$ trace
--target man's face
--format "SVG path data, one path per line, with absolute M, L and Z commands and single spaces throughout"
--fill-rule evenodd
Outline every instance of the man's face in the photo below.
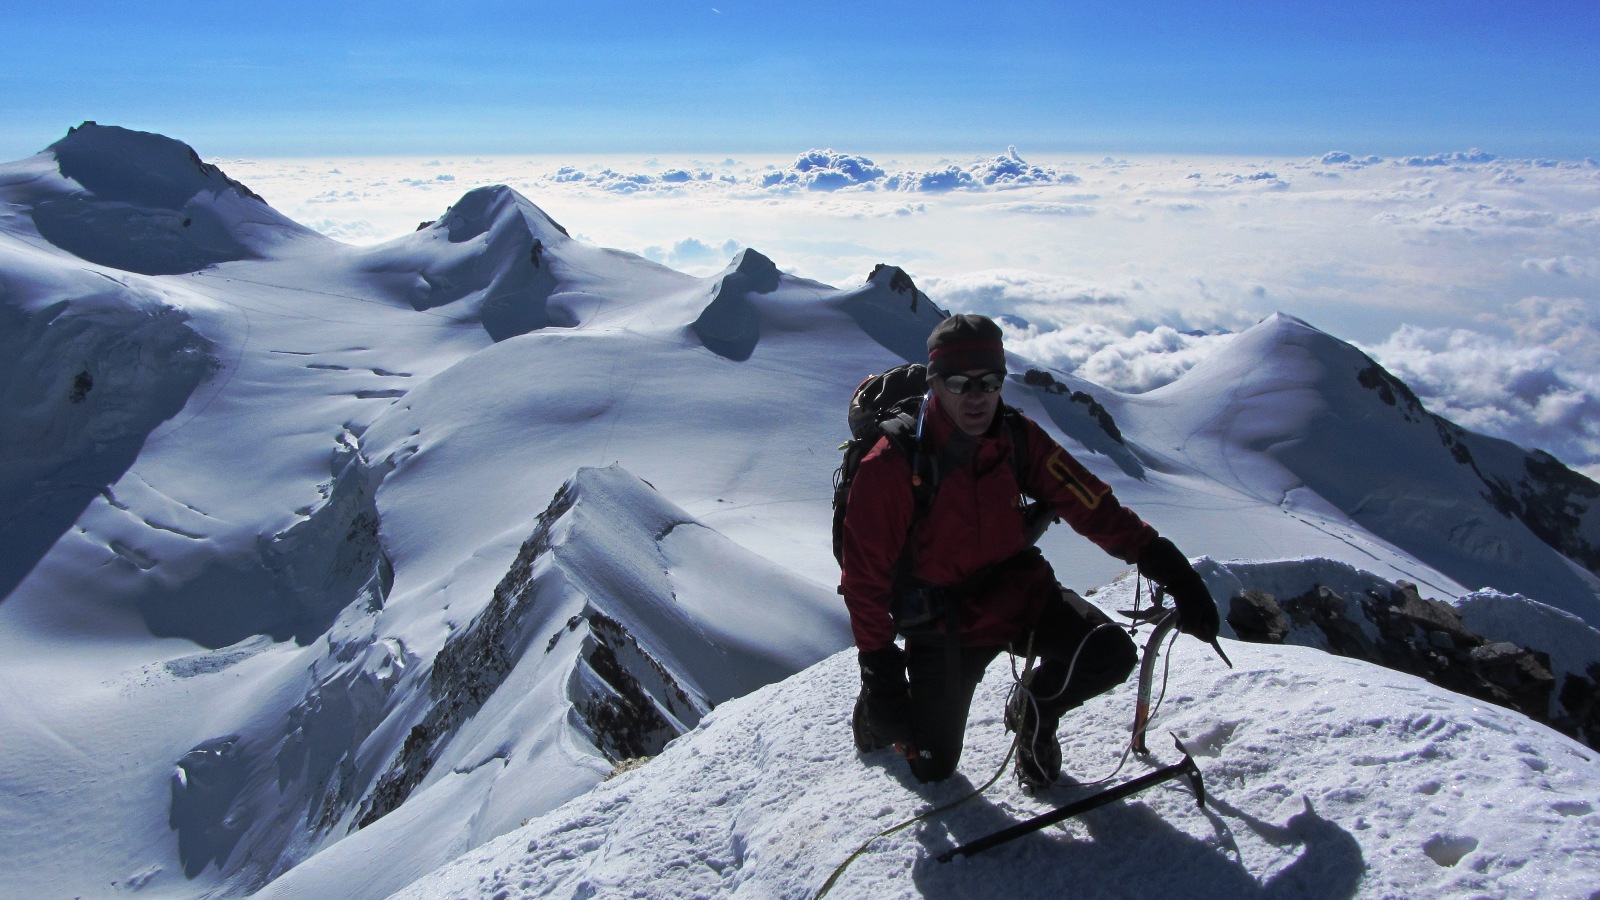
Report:
M 962 372 L 956 375 L 937 376 L 931 380 L 942 409 L 946 410 L 962 431 L 973 436 L 980 436 L 987 431 L 994 417 L 1001 399 L 999 387 L 1003 382 L 1004 374 L 981 369 Z

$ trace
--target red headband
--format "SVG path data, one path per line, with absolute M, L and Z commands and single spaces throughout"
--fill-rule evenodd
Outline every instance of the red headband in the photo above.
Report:
M 932 349 L 929 358 L 932 360 L 951 353 L 991 352 L 996 353 L 1003 352 L 1003 343 L 992 341 L 972 341 L 974 342 L 957 343 L 953 342 L 943 343 Z

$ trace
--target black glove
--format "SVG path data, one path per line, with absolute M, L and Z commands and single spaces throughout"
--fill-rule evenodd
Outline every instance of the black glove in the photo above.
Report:
M 1220 620 L 1216 605 L 1204 582 L 1178 548 L 1168 538 L 1158 537 L 1144 548 L 1137 562 L 1139 572 L 1147 578 L 1164 586 L 1174 599 L 1178 613 L 1180 630 L 1208 643 L 1214 642 L 1218 636 Z
M 880 650 L 859 653 L 866 717 L 871 730 L 886 743 L 908 743 L 911 732 L 911 713 L 904 652 L 897 645 L 892 644 Z

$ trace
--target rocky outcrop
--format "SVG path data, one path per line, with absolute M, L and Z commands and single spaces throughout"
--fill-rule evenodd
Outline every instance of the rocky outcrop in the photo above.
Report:
M 880 263 L 875 265 L 868 277 L 868 283 L 886 284 L 890 291 L 905 296 L 908 302 L 907 310 L 912 313 L 916 313 L 922 303 L 931 302 L 915 285 L 910 276 L 901 267 Z
M 1567 467 L 1549 454 L 1537 450 L 1526 453 L 1520 477 L 1484 475 L 1490 501 L 1505 515 L 1516 518 L 1553 549 L 1595 574 L 1600 576 L 1600 545 L 1595 538 L 1595 523 L 1600 520 L 1600 485 Z
M 1070 401 L 1084 406 L 1086 414 L 1098 424 L 1103 432 L 1112 440 L 1118 444 L 1125 444 L 1123 437 L 1112 416 L 1093 396 L 1085 392 L 1070 389 L 1067 385 L 1057 381 L 1050 373 L 1037 369 L 1029 369 L 1023 376 L 1023 382 L 1048 394 L 1065 396 Z
M 1248 589 L 1229 598 L 1226 621 L 1240 639 L 1254 642 L 1316 646 L 1342 656 L 1361 659 L 1418 676 L 1447 689 L 1512 709 L 1600 748 L 1600 693 L 1596 687 L 1600 664 L 1591 665 L 1588 673 L 1552 672 L 1550 657 L 1544 652 L 1476 634 L 1449 603 L 1421 597 L 1414 585 L 1401 581 L 1389 590 L 1339 591 L 1322 584 L 1300 595 L 1281 599 L 1261 590 Z
M 646 651 L 620 622 L 592 609 L 582 617 L 589 630 L 583 655 L 584 664 L 570 690 L 576 711 L 596 747 L 613 763 L 655 756 L 674 738 L 685 732 L 709 710 L 688 695 L 664 666 Z
M 393 758 L 369 795 L 364 800 L 351 830 L 366 827 L 401 806 L 432 769 L 441 747 L 468 718 L 478 711 L 511 672 L 526 645 L 524 621 L 532 605 L 536 563 L 550 550 L 552 529 L 573 504 L 576 495 L 570 483 L 562 488 L 539 518 L 533 534 L 524 542 L 513 564 L 494 591 L 491 601 L 471 624 L 452 634 L 435 658 L 428 679 L 429 710 L 409 730 L 399 753 Z
M 562 522 L 578 501 L 582 486 L 578 479 L 564 484 L 543 512 L 487 606 L 468 624 L 451 635 L 435 658 L 427 682 L 428 709 L 409 729 L 405 741 L 363 801 L 351 829 L 365 827 L 402 805 L 429 776 L 447 744 L 495 694 L 535 644 L 548 658 L 569 635 L 582 641 L 567 682 L 567 701 L 571 703 L 577 728 L 611 763 L 657 754 L 667 742 L 693 727 L 710 707 L 697 691 L 685 690 L 671 669 L 646 648 L 621 619 L 602 612 L 597 598 L 577 593 L 556 552 L 565 532 Z M 537 641 L 538 634 L 561 604 L 582 603 L 546 641 Z
M 1544 451 L 1528 450 L 1464 430 L 1448 420 L 1427 411 L 1412 389 L 1374 362 L 1356 373 L 1359 385 L 1376 393 L 1382 402 L 1399 410 L 1407 422 L 1434 424 L 1442 444 L 1457 463 L 1471 470 L 1482 485 L 1482 495 L 1501 515 L 1519 522 L 1541 541 L 1594 574 L 1600 575 L 1600 485 L 1572 470 Z
M 1129 477 L 1140 478 L 1144 477 L 1144 464 L 1127 444 L 1111 412 L 1087 391 L 1075 388 L 1044 369 L 1029 368 L 1022 376 L 1023 383 L 1036 391 L 1036 397 L 1058 428 L 1092 452 L 1111 458 Z
M 874 340 L 907 362 L 925 363 L 927 358 L 926 341 L 933 328 L 949 315 L 916 287 L 910 275 L 898 266 L 880 263 L 872 269 L 863 285 L 842 295 L 832 302 L 849 316 Z

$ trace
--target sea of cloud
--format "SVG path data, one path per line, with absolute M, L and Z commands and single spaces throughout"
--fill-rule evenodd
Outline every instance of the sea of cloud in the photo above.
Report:
M 1593 160 L 1501 159 L 1477 149 L 1388 158 L 1336 150 L 1315 158 L 1115 157 L 1028 158 L 1012 148 L 991 157 L 967 158 L 811 150 L 789 157 L 658 158 L 224 159 L 215 161 L 292 217 L 337 239 L 362 244 L 394 238 L 438 217 L 461 193 L 484 184 L 510 184 L 586 241 L 630 251 L 695 275 L 715 274 L 743 247 L 755 247 L 792 274 L 841 287 L 860 283 L 878 262 L 899 265 L 943 308 L 1002 316 L 1012 343 L 1031 357 L 1119 391 L 1146 391 L 1176 379 L 1207 354 L 1225 351 L 1231 334 L 1279 310 L 1356 344 L 1412 385 L 1429 407 L 1469 427 L 1545 450 L 1593 477 L 1600 476 L 1600 162 Z

